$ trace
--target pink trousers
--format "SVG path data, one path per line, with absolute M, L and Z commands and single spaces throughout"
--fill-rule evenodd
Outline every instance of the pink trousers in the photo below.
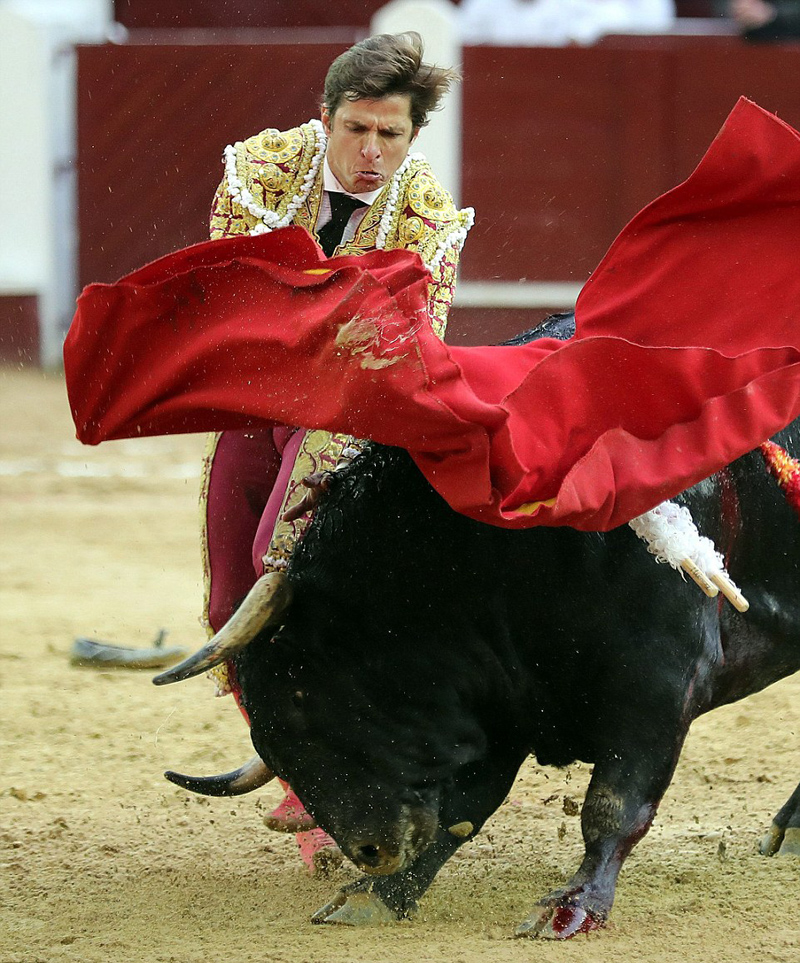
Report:
M 305 434 L 303 429 L 278 426 L 273 428 L 223 432 L 218 442 L 210 471 L 207 500 L 207 546 L 210 581 L 208 618 L 214 631 L 219 631 L 256 580 L 263 572 L 262 558 L 268 549 L 298 451 Z

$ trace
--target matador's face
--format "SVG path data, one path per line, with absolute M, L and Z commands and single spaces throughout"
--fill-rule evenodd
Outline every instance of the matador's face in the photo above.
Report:
M 406 94 L 393 94 L 376 100 L 363 99 L 354 101 L 343 100 L 332 116 L 325 107 L 322 111 L 322 122 L 328 137 L 327 160 L 333 174 L 347 192 L 355 194 L 376 191 L 387 184 L 405 159 L 420 128 L 414 128 L 411 117 L 410 96 Z

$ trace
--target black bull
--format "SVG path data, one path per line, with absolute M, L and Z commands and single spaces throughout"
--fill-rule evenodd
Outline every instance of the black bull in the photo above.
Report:
M 672 777 L 689 725 L 701 713 L 751 694 L 800 668 L 800 522 L 756 451 L 680 496 L 701 531 L 726 553 L 728 571 L 751 604 L 744 615 L 654 561 L 627 525 L 604 534 L 549 528 L 513 531 L 476 523 L 450 510 L 402 451 L 373 446 L 337 478 L 288 570 L 294 599 L 279 631 L 265 630 L 235 658 L 255 749 L 270 769 L 289 781 L 315 819 L 367 875 L 344 889 L 314 917 L 321 922 L 377 921 L 407 917 L 449 856 L 502 804 L 523 761 L 532 753 L 541 764 L 561 766 L 580 760 L 594 765 L 582 813 L 585 859 L 565 887 L 542 898 L 517 933 L 562 938 L 603 925 L 612 905 L 618 872 L 632 847 L 646 833 Z M 767 849 L 797 850 L 800 831 L 800 786 L 774 822 Z M 800 421 L 774 439 L 797 452 Z M 205 791 L 188 777 L 182 784 Z

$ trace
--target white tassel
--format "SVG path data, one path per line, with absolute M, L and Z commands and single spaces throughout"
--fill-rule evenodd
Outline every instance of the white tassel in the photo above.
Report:
M 700 535 L 688 509 L 673 502 L 665 501 L 650 511 L 631 520 L 629 524 L 638 537 L 646 542 L 648 551 L 655 556 L 658 562 L 666 563 L 677 570 L 688 573 L 709 597 L 715 597 L 720 590 L 736 609 L 742 612 L 746 611 L 749 605 L 726 572 L 722 556 L 709 538 Z

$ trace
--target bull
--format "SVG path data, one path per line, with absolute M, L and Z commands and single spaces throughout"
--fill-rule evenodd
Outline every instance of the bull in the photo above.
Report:
M 751 604 L 745 614 L 706 596 L 648 557 L 628 525 L 600 534 L 545 526 L 518 532 L 478 523 L 454 512 L 429 485 L 404 451 L 373 445 L 336 477 L 285 577 L 269 576 L 265 599 L 242 609 L 218 638 L 190 660 L 155 681 L 178 681 L 232 656 L 258 757 L 237 771 L 216 777 L 166 776 L 192 791 L 225 796 L 247 791 L 277 775 L 290 782 L 315 820 L 364 874 L 313 916 L 314 922 L 356 924 L 408 918 L 442 866 L 465 841 L 474 837 L 505 798 L 523 761 L 532 753 L 541 765 L 564 766 L 580 760 L 594 767 L 580 818 L 586 853 L 575 875 L 563 887 L 540 898 L 516 934 L 561 939 L 601 927 L 609 916 L 622 863 L 650 826 L 674 772 L 690 723 L 701 714 L 764 688 L 800 668 L 800 520 L 754 451 L 680 496 L 703 533 L 725 551 L 728 570 Z M 761 851 L 800 853 L 800 785 L 776 817 Z M 774 438 L 789 450 L 800 447 L 800 420 Z M 567 336 L 570 318 L 535 332 Z

